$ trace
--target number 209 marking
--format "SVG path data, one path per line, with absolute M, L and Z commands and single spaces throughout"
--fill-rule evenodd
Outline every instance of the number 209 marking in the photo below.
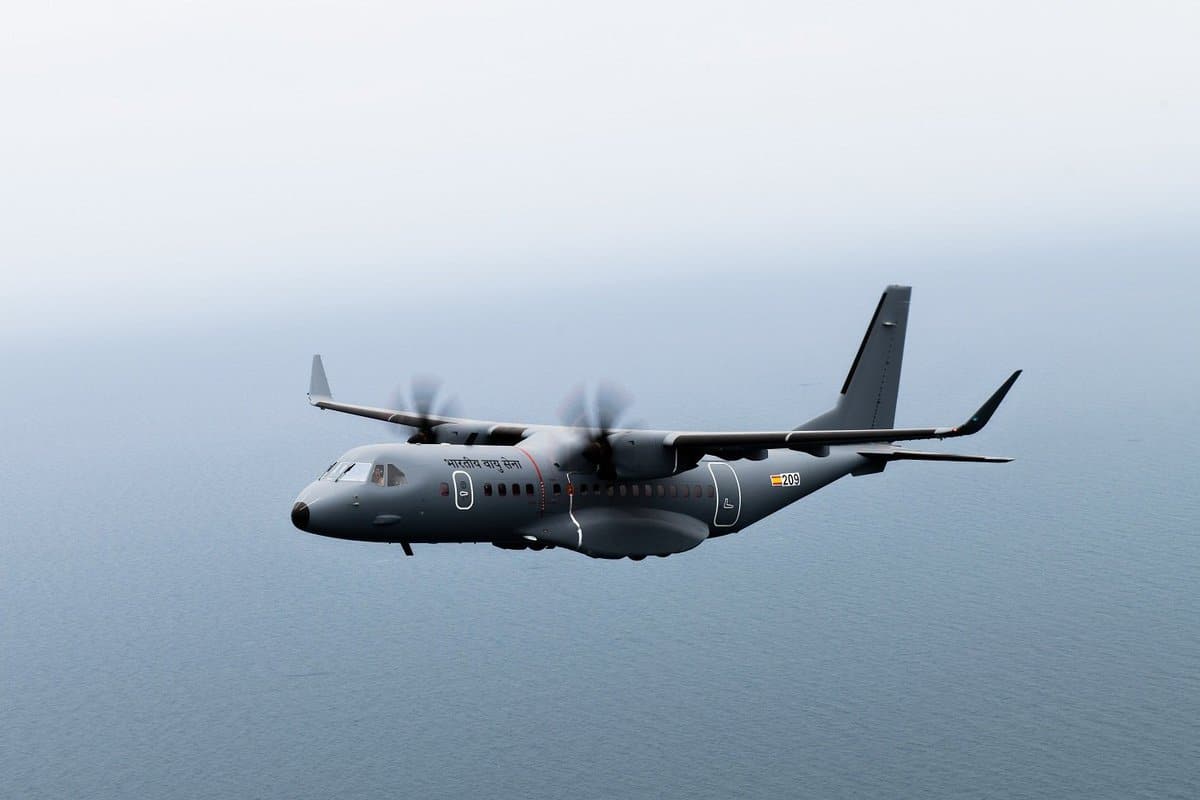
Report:
M 777 474 L 769 476 L 773 487 L 795 487 L 800 485 L 800 473 L 796 472 Z

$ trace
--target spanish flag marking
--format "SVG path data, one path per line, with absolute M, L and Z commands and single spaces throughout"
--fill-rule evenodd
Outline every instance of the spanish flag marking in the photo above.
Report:
M 799 486 L 801 481 L 799 472 L 787 472 L 789 473 L 774 474 L 770 476 L 771 487 L 795 487 Z

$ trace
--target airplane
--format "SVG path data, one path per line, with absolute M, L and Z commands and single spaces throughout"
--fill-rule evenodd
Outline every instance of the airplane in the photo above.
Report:
M 949 427 L 893 428 L 912 287 L 893 285 L 884 290 L 832 409 L 790 430 L 695 432 L 617 427 L 618 401 L 611 392 L 598 391 L 591 401 L 581 395 L 572 405 L 576 413 L 563 426 L 472 420 L 436 413 L 428 392 L 408 411 L 347 404 L 333 400 L 321 356 L 313 356 L 308 399 L 316 408 L 376 419 L 415 430 L 407 441 L 357 447 L 343 454 L 300 493 L 291 510 L 291 521 L 301 531 L 342 539 L 399 544 L 410 557 L 413 543 L 489 543 L 502 549 L 539 551 L 558 547 L 595 558 L 640 560 L 685 552 L 710 539 L 734 534 L 841 478 L 879 473 L 894 461 L 1009 462 L 1011 458 L 910 450 L 896 442 L 969 436 L 983 429 L 1022 372 L 1017 370 L 965 422 Z

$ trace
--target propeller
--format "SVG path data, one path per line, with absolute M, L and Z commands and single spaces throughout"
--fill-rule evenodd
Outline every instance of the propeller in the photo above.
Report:
M 596 466 L 600 477 L 610 481 L 616 478 L 612 445 L 609 437 L 616 430 L 632 404 L 632 396 L 625 390 L 615 384 L 602 381 L 590 394 L 584 386 L 578 386 L 569 394 L 561 409 L 561 417 L 565 425 L 579 429 L 584 440 L 581 454 L 584 459 Z
M 407 394 L 399 390 L 395 393 L 395 403 L 393 407 L 413 411 L 419 418 L 418 423 L 414 425 L 415 431 L 406 441 L 413 444 L 424 444 L 436 442 L 434 417 L 459 417 L 457 399 L 444 393 L 442 381 L 433 375 L 414 376 Z

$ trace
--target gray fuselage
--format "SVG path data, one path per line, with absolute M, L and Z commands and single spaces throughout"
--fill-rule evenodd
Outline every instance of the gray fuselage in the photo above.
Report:
M 601 557 L 664 555 L 689 549 L 705 539 L 736 532 L 866 464 L 867 460 L 852 449 L 835 449 L 822 458 L 791 451 L 774 451 L 765 459 L 729 461 L 707 457 L 694 468 L 661 480 L 605 481 L 590 473 L 564 470 L 554 461 L 553 450 L 540 454 L 532 447 L 429 444 L 376 444 L 351 449 L 298 496 L 293 521 L 305 531 L 326 536 L 365 541 L 415 543 L 488 542 L 515 549 L 560 546 Z
M 313 355 L 308 401 L 318 408 L 380 420 L 415 430 L 409 444 L 368 445 L 348 452 L 302 492 L 292 508 L 292 522 L 302 530 L 336 538 L 400 543 L 411 556 L 411 543 L 488 542 L 507 549 L 567 548 L 596 558 L 635 558 L 684 552 L 711 538 L 739 531 L 844 476 L 878 473 L 894 461 L 1005 463 L 1011 458 L 914 450 L 896 443 L 973 435 L 983 429 L 1022 372 L 1016 370 L 965 422 L 954 426 L 894 427 L 911 288 L 889 285 L 880 298 L 833 408 L 794 428 L 759 431 L 694 431 L 613 429 L 614 395 L 597 391 L 590 403 L 579 395 L 577 423 L 555 426 L 457 418 L 430 413 L 428 401 L 411 410 L 379 408 L 334 401 L 320 355 Z

